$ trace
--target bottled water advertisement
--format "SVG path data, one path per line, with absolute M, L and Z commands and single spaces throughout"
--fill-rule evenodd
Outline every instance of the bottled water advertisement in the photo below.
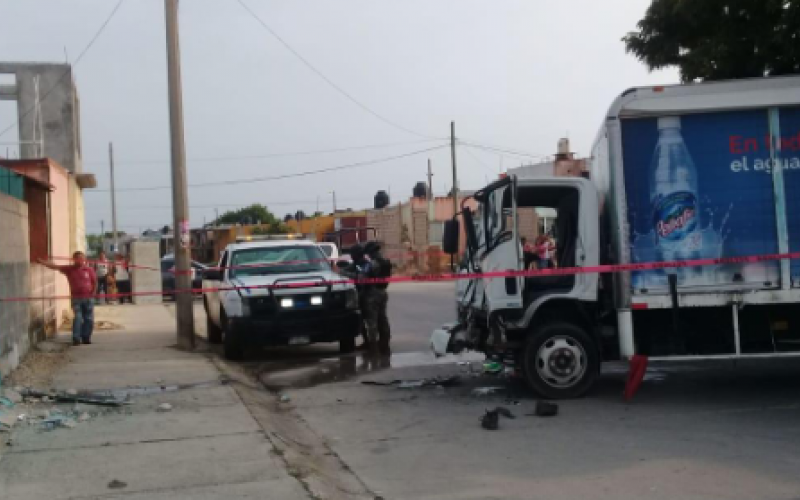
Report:
M 800 214 L 800 118 L 797 109 L 784 110 L 781 131 L 782 150 L 779 160 L 772 160 L 767 110 L 757 110 L 632 119 L 622 121 L 623 158 L 630 230 L 631 260 L 635 263 L 675 261 L 778 253 L 777 220 L 773 187 L 773 168 L 783 169 L 788 199 L 794 198 L 795 210 L 787 209 L 790 227 L 794 221 L 794 248 L 800 246 L 798 220 Z M 668 274 L 676 273 L 679 287 L 738 288 L 775 288 L 780 286 L 779 262 L 765 262 L 633 272 L 632 280 L 636 293 L 663 292 L 668 286 Z

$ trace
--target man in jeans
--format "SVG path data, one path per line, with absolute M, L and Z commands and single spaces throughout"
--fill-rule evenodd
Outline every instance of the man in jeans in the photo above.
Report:
M 88 265 L 84 252 L 76 251 L 73 255 L 73 265 L 60 266 L 42 259 L 37 261 L 44 266 L 62 273 L 66 276 L 69 283 L 71 298 L 71 303 L 74 314 L 72 333 L 73 345 L 77 346 L 81 344 L 92 344 L 91 339 L 94 323 L 93 311 L 94 305 L 93 300 L 97 287 L 97 280 L 95 271 Z

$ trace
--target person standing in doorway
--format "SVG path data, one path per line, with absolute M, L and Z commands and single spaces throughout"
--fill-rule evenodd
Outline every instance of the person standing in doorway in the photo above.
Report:
M 93 332 L 94 320 L 93 310 L 94 306 L 93 300 L 97 289 L 97 277 L 93 268 L 88 265 L 85 254 L 77 250 L 73 255 L 73 261 L 72 265 L 60 266 L 43 259 L 38 259 L 39 263 L 50 269 L 58 271 L 65 275 L 69 283 L 72 309 L 74 313 L 72 331 L 73 345 L 92 344 L 91 337 Z
M 101 250 L 96 261 L 94 266 L 97 278 L 97 292 L 98 296 L 96 301 L 99 304 L 103 299 L 106 304 L 110 303 L 107 295 L 109 294 L 109 263 L 103 250 Z M 100 297 L 99 295 L 104 295 L 104 297 Z
M 535 249 L 533 244 L 529 243 L 526 237 L 522 237 L 521 242 L 523 249 L 523 257 L 524 269 L 526 270 L 530 269 L 532 264 L 536 259 L 536 254 Z

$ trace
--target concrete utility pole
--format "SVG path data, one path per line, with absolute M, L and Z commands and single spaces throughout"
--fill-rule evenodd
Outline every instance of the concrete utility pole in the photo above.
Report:
M 114 162 L 113 149 L 113 144 L 109 142 L 110 181 L 110 184 L 112 216 L 112 239 L 114 247 L 114 252 L 119 252 L 119 248 L 118 233 L 115 190 Z
M 331 193 L 332 194 L 333 212 L 335 214 L 337 210 L 336 195 L 336 193 L 334 189 Z
M 191 287 L 191 267 L 188 196 L 185 154 L 179 41 L 178 20 L 178 0 L 165 0 L 166 33 L 168 72 L 168 87 L 170 122 L 173 208 L 173 235 L 176 277 L 176 289 L 185 293 L 175 293 L 178 347 L 185 349 L 194 349 L 195 343 L 193 309 L 193 294 L 187 292 Z
M 428 184 L 428 197 L 427 195 L 428 200 L 432 200 L 433 198 L 433 189 L 432 178 L 433 174 L 432 173 L 432 166 L 431 161 L 432 160 L 428 159 L 428 168 L 427 172 Z
M 452 193 L 453 197 L 453 202 L 454 218 L 458 211 L 458 189 L 457 174 L 456 151 L 455 126 L 454 120 L 451 123 L 451 153 L 452 161 L 453 183 Z

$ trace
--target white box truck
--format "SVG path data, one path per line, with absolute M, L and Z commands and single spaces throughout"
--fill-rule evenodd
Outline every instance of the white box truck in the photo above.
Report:
M 613 102 L 594 144 L 589 179 L 566 177 L 536 178 L 506 177 L 475 193 L 475 209 L 462 205 L 463 226 L 451 221 L 445 229 L 445 247 L 454 252 L 460 227 L 466 232 L 467 248 L 459 270 L 476 278 L 457 282 L 458 320 L 435 331 L 430 342 L 437 354 L 473 349 L 515 360 L 531 388 L 549 398 L 576 397 L 591 389 L 602 361 L 628 359 L 639 353 L 653 360 L 800 356 L 800 261 L 786 259 L 599 274 L 494 277 L 482 276 L 495 271 L 517 271 L 525 269 L 517 213 L 521 207 L 545 207 L 555 210 L 556 261 L 560 267 L 585 267 L 601 264 L 639 264 L 800 252 L 800 77 L 784 77 L 629 89 Z

